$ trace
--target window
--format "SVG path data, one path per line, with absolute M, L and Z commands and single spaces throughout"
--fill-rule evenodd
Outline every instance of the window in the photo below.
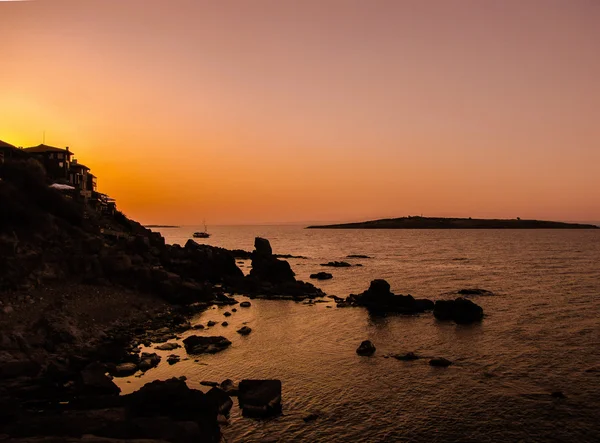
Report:
M 58 159 L 60 160 L 64 159 L 64 154 L 62 153 L 58 153 L 57 156 Z

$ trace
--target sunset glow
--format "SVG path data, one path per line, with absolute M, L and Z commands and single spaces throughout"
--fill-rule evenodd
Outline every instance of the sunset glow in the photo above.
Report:
M 69 149 L 98 176 L 98 189 L 116 198 L 119 209 L 143 223 L 216 224 L 361 220 L 409 215 L 555 219 L 600 221 L 600 2 L 586 0 L 426 1 L 340 1 L 40 0 L 23 2 L 0 2 L 0 139 L 25 148 L 44 143 Z

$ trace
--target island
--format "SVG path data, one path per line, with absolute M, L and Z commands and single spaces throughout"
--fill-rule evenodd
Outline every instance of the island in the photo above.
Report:
M 410 216 L 398 218 L 384 219 L 360 222 L 339 224 L 323 225 L 316 225 L 308 226 L 307 229 L 600 229 L 600 227 L 592 224 L 569 223 L 553 221 L 510 219 L 484 219 L 462 218 L 423 217 L 421 216 Z

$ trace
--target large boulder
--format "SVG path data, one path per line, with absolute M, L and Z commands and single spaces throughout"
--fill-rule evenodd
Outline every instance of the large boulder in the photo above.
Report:
M 242 380 L 239 385 L 239 391 L 238 395 L 240 406 L 244 415 L 249 416 L 257 416 L 262 417 L 277 414 L 281 412 L 282 385 L 280 380 Z
M 481 321 L 483 317 L 483 310 L 481 307 L 470 300 L 460 297 L 453 300 L 439 300 L 435 302 L 433 313 L 436 319 L 444 321 L 454 321 L 460 324 L 466 324 Z
M 231 345 L 231 341 L 221 336 L 200 336 L 192 335 L 183 340 L 184 345 L 187 353 L 190 354 L 216 353 L 225 349 Z
M 317 272 L 319 273 L 314 273 L 310 275 L 311 280 L 312 279 L 323 280 L 333 279 L 333 275 L 329 273 L 325 272 Z
M 274 283 L 295 282 L 295 275 L 287 261 L 280 260 L 273 256 L 271 246 L 268 240 L 258 237 L 255 240 L 255 250 L 252 257 L 252 267 L 249 276 L 264 282 Z
M 118 395 L 120 392 L 120 388 L 106 375 L 107 369 L 104 365 L 97 363 L 92 363 L 87 366 L 81 371 L 79 379 L 80 392 L 85 395 Z
M 255 247 L 254 255 L 256 256 L 269 258 L 273 255 L 271 246 L 269 240 L 260 237 L 256 237 L 254 245 Z
M 358 295 L 352 295 L 347 298 L 346 302 L 355 306 L 363 306 L 373 311 L 390 312 L 396 312 L 408 314 L 420 313 L 432 309 L 434 305 L 432 301 L 425 299 L 421 299 L 417 300 L 410 295 L 397 295 L 391 292 L 389 283 L 385 280 L 381 279 L 376 279 L 371 282 L 369 289 Z

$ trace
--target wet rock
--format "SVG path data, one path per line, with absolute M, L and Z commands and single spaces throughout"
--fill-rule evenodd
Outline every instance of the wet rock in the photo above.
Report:
M 168 343 L 164 343 L 154 347 L 156 348 L 154 349 L 167 351 L 176 349 L 181 347 L 181 345 L 175 342 L 172 342 Z
M 366 255 L 356 254 L 350 254 L 352 255 L 348 255 L 347 258 L 352 258 L 369 259 L 373 257 L 371 257 Z
M 451 365 L 452 363 L 451 361 L 446 359 L 442 357 L 437 357 L 439 358 L 434 358 L 429 361 L 429 365 L 431 366 L 438 367 L 447 367 Z
M 460 295 L 464 295 L 469 296 L 469 295 L 484 296 L 490 296 L 494 295 L 494 293 L 490 291 L 483 289 L 475 288 L 471 288 L 473 289 L 462 289 L 456 292 Z
M 444 321 L 448 319 L 460 324 L 466 324 L 481 321 L 483 317 L 483 310 L 480 306 L 469 300 L 460 297 L 453 300 L 439 300 L 435 302 L 435 304 L 433 313 L 436 319 Z
M 254 247 L 255 245 L 255 250 L 254 255 L 262 256 L 265 257 L 269 257 L 273 255 L 271 246 L 269 240 L 260 237 L 256 237 L 255 240 Z
M 310 275 L 311 280 L 312 279 L 323 280 L 332 279 L 333 277 L 333 275 L 329 273 L 325 272 L 318 272 L 320 273 L 315 273 Z
M 376 279 L 371 282 L 369 289 L 358 295 L 350 295 L 345 302 L 355 306 L 363 306 L 372 311 L 378 312 L 395 312 L 407 314 L 413 314 L 423 312 L 434 307 L 434 303 L 425 299 L 416 300 L 410 295 L 397 295 L 391 292 L 389 283 L 385 280 L 381 279 Z
M 247 326 L 243 326 L 243 327 L 236 331 L 240 334 L 245 336 L 250 334 L 252 331 L 252 329 L 251 328 Z
M 370 356 L 374 354 L 376 350 L 375 346 L 373 344 L 370 340 L 364 340 L 359 346 L 356 351 L 357 354 L 363 356 Z
M 238 309 L 234 308 L 230 311 L 233 312 L 237 312 L 237 310 Z
M 208 321 L 207 324 L 207 326 L 210 327 L 214 326 L 219 323 L 215 321 L 210 320 L 212 321 Z
M 179 362 L 180 362 L 180 356 L 176 354 L 172 354 L 167 357 L 167 362 L 169 365 L 173 365 Z
M 231 342 L 224 337 L 220 336 L 208 336 L 208 337 L 192 335 L 183 340 L 184 345 L 187 353 L 190 354 L 217 353 L 225 349 L 231 345 Z
M 248 301 L 245 301 L 240 303 L 240 307 L 250 307 L 251 305 L 252 304 Z
M 400 354 L 392 355 L 392 357 L 398 360 L 405 361 L 411 361 L 419 359 L 420 357 L 413 352 L 409 352 L 405 354 Z
M 212 387 L 218 387 L 219 385 L 219 383 L 218 382 L 210 381 L 202 380 L 204 381 L 200 381 L 200 385 Z
M 155 353 L 142 353 L 140 360 L 141 360 L 139 364 L 139 369 L 144 372 L 148 370 L 157 366 L 161 362 L 161 357 Z
M 194 324 L 192 328 L 195 329 L 203 329 L 205 328 L 204 325 L 200 324 L 196 324 L 195 326 Z
M 117 365 L 114 369 L 112 373 L 115 377 L 126 377 L 134 374 L 138 370 L 138 366 L 134 363 L 124 363 Z
M 223 315 L 227 317 L 232 315 L 230 312 L 226 311 Z
M 230 379 L 227 379 L 220 383 L 220 388 L 226 393 L 230 396 L 237 396 L 239 392 L 239 386 Z
M 221 324 L 223 327 L 227 327 L 228 326 L 228 322 L 227 321 L 223 321 L 225 322 L 221 322 L 223 323 Z
M 255 280 L 277 284 L 287 282 L 295 282 L 295 275 L 287 261 L 280 260 L 273 256 L 269 240 L 258 237 L 255 240 L 255 250 L 252 257 L 252 268 L 248 277 Z
M 330 262 L 322 264 L 321 265 L 321 266 L 332 267 L 340 268 L 341 267 L 349 267 L 353 266 L 349 263 L 342 261 L 330 261 Z
M 281 413 L 281 399 L 282 385 L 280 380 L 242 380 L 239 385 L 239 392 L 238 396 L 240 405 L 242 409 L 243 415 L 248 416 L 264 417 Z
M 227 414 L 230 410 L 233 405 L 233 401 L 231 400 L 230 396 L 218 387 L 214 387 L 206 393 L 206 397 L 208 401 L 212 403 L 217 410 L 219 414 Z

